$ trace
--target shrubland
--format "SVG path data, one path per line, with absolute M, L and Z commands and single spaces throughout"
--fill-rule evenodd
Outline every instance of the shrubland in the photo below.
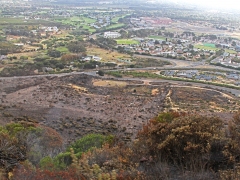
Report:
M 149 180 L 162 179 L 240 179 L 239 159 L 240 155 L 240 112 L 236 113 L 231 121 L 227 122 L 223 119 L 214 116 L 189 113 L 171 112 L 163 112 L 153 118 L 138 132 L 137 137 L 130 142 L 126 143 L 121 141 L 121 137 L 114 137 L 110 135 L 90 134 L 65 147 L 60 136 L 52 129 L 32 123 L 21 122 L 9 124 L 0 128 L 1 143 L 0 144 L 0 167 L 2 170 L 2 178 L 19 179 L 75 179 L 95 179 L 99 180 L 104 179 L 118 180 L 133 179 L 145 179 Z

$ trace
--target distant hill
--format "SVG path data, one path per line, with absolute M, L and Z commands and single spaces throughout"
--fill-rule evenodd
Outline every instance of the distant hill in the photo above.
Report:
M 126 0 L 44 0 L 40 2 L 48 1 L 49 2 L 55 2 L 67 4 L 84 4 L 82 3 L 86 4 L 99 3 L 109 2 L 118 3 L 118 2 L 121 3 L 131 3 L 131 4 L 135 2 L 137 3 L 142 2 L 146 2 L 143 0 L 131 0 L 130 2 Z M 39 2 L 39 0 L 31 0 L 34 2 Z

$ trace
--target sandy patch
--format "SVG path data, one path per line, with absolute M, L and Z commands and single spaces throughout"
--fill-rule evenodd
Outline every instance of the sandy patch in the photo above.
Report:
M 159 90 L 157 89 L 153 89 L 151 93 L 152 95 L 153 96 L 157 96 L 155 95 L 159 94 Z

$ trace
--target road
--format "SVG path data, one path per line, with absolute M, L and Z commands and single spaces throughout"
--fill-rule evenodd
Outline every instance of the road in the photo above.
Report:
M 147 81 L 150 83 L 168 83 L 172 84 L 173 87 L 177 85 L 186 86 L 193 86 L 205 88 L 213 89 L 221 91 L 228 92 L 238 97 L 239 95 L 240 97 L 240 90 L 233 89 L 229 88 L 212 85 L 206 84 L 189 82 L 179 81 L 168 80 L 158 79 L 137 78 L 127 78 L 129 77 L 123 78 L 112 78 L 101 76 L 100 76 L 95 72 L 97 71 L 89 71 L 87 72 L 75 72 L 71 73 L 55 74 L 38 75 L 30 76 L 26 76 L 8 77 L 0 77 L 0 80 L 9 79 L 23 79 L 32 78 L 51 77 L 62 77 L 72 75 L 83 74 L 87 75 L 100 77 L 103 79 L 109 79 L 121 81 L 143 81 L 141 82 Z
M 150 58 L 162 60 L 171 62 L 172 64 L 171 66 L 163 67 L 155 67 L 158 69 L 170 69 L 174 68 L 183 69 L 192 69 L 196 68 L 207 69 L 212 69 L 216 70 L 217 69 L 227 71 L 234 72 L 232 71 L 239 72 L 240 72 L 240 70 L 234 70 L 230 68 L 222 67 L 218 66 L 210 65 L 206 63 L 207 59 L 199 62 L 188 61 L 184 60 L 173 59 L 161 57 L 150 56 L 144 55 L 136 55 L 135 53 L 134 57 L 146 58 Z M 147 69 L 155 69 L 151 67 L 152 68 L 144 68 Z
M 200 87 L 205 87 L 222 91 L 228 92 L 236 96 L 240 96 L 240 90 L 233 89 L 229 88 L 212 85 L 200 83 L 186 82 L 182 81 L 164 80 L 155 79 L 139 78 L 110 78 L 114 80 L 127 81 L 145 81 L 159 83 L 165 83 L 167 82 L 173 84 L 184 85 L 188 85 Z M 127 68 L 127 70 L 148 70 L 161 69 L 165 69 L 180 68 L 178 69 L 185 68 L 193 69 L 195 67 L 196 67 L 205 63 L 205 61 L 201 62 L 195 62 L 179 60 L 164 58 L 160 57 L 156 57 L 139 55 L 135 55 L 135 57 L 146 57 L 164 60 L 168 61 L 172 63 L 172 65 L 165 67 L 159 67 L 139 68 Z M 0 80 L 9 79 L 21 79 L 32 78 L 51 77 L 62 77 L 71 75 L 84 74 L 92 76 L 96 76 L 100 77 L 104 79 L 109 79 L 108 77 L 104 77 L 100 76 L 95 72 L 97 71 L 86 71 L 82 72 L 76 72 L 57 74 L 48 74 L 40 75 L 24 76 L 4 77 L 0 77 Z M 211 65 L 212 66 L 208 66 L 208 68 L 210 67 L 214 69 L 219 69 L 223 70 L 230 71 L 232 72 L 233 70 L 228 68 L 218 67 Z M 176 63 L 181 63 L 184 65 L 179 67 L 180 66 Z M 125 70 L 123 69 L 117 69 L 120 70 Z M 111 70 L 113 71 L 115 71 L 116 70 Z M 109 71 L 111 71 L 110 70 L 106 70 Z

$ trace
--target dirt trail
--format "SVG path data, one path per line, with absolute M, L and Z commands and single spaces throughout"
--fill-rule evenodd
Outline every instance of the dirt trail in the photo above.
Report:
M 185 86 L 178 85 L 174 85 L 170 87 L 183 87 L 187 88 L 185 87 L 189 88 L 200 89 L 214 91 L 219 93 L 224 97 L 231 99 L 235 99 L 233 97 L 227 94 L 217 90 L 206 88 L 199 87 Z

